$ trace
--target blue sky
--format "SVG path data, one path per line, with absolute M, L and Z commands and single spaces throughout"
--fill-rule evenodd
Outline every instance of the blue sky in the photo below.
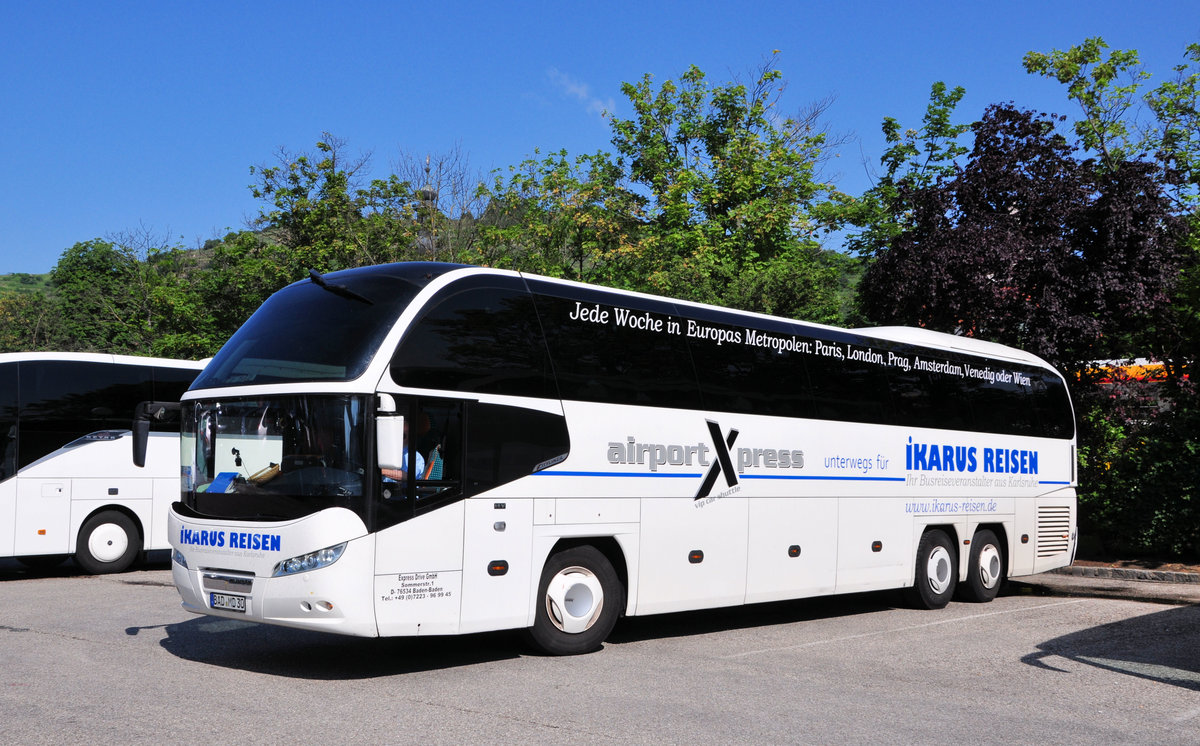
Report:
M 1062 49 L 1100 35 L 1114 48 L 1137 49 L 1156 81 L 1167 77 L 1188 43 L 1200 41 L 1200 6 L 1191 1 L 848 2 L 844 3 L 624 2 L 222 2 L 71 2 L 0 0 L 0 273 L 47 273 L 74 242 L 145 231 L 188 247 L 244 227 L 260 207 L 249 191 L 251 166 L 272 163 L 277 150 L 310 151 L 324 130 L 344 139 L 350 154 L 371 154 L 372 175 L 385 176 L 403 153 L 443 155 L 457 148 L 483 174 L 562 147 L 574 155 L 610 149 L 610 131 L 599 111 L 631 115 L 619 87 L 650 72 L 659 83 L 696 64 L 716 83 L 748 78 L 773 52 L 788 84 L 782 108 L 793 112 L 818 99 L 835 98 L 824 119 L 834 131 L 856 135 L 834 164 L 837 186 L 855 195 L 868 187 L 867 169 L 876 167 L 884 145 L 878 128 L 884 115 L 917 126 L 935 80 L 967 88 L 959 119 L 974 120 L 991 103 L 1011 101 L 1024 108 L 1075 115 L 1059 84 L 1025 74 L 1020 63 L 1025 51 Z

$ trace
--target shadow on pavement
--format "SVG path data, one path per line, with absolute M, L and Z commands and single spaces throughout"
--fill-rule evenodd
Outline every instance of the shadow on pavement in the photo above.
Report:
M 320 680 L 354 680 L 477 664 L 519 657 L 524 650 L 517 635 L 511 632 L 475 634 L 451 637 L 360 638 L 259 624 L 230 619 L 204 616 L 165 626 L 166 636 L 160 644 L 166 651 L 182 659 L 215 666 L 290 678 Z M 130 628 L 126 634 L 136 635 L 141 628 Z
M 253 623 L 234 619 L 203 616 L 159 627 L 130 627 L 125 633 L 133 636 L 150 629 L 164 628 L 166 635 L 160 644 L 170 654 L 193 662 L 283 677 L 318 680 L 356 680 L 485 663 L 533 655 L 516 631 L 419 638 L 360 638 Z M 608 640 L 615 644 L 790 623 L 893 609 L 900 598 L 895 593 L 881 592 L 829 598 L 819 598 L 622 619 Z
M 1111 671 L 1193 690 L 1200 691 L 1200 605 L 1178 607 L 1087 629 L 1042 643 L 1038 646 L 1039 652 L 1025 656 L 1021 662 L 1047 670 L 1067 672 L 1054 662 L 1056 658 L 1074 661 Z
M 54 555 L 23 558 L 19 559 L 8 557 L 0 558 L 0 582 L 46 578 L 80 577 L 89 575 L 68 555 Z M 170 550 L 152 550 L 144 553 L 132 566 L 128 571 L 149 570 L 161 570 L 170 568 Z
M 899 593 L 894 591 L 878 591 L 866 593 L 820 597 L 646 616 L 623 618 L 608 639 L 616 644 L 761 627 L 878 612 L 903 606 Z

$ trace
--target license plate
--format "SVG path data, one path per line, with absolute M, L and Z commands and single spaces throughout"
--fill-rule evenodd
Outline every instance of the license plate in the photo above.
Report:
M 216 593 L 210 593 L 210 608 L 245 613 L 247 599 L 243 596 L 239 596 Z

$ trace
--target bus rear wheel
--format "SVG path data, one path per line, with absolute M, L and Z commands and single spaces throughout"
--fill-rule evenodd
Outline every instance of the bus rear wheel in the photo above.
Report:
M 916 569 L 914 585 L 907 590 L 906 598 L 912 607 L 932 610 L 944 608 L 954 594 L 957 582 L 957 563 L 954 545 L 944 531 L 937 528 L 924 533 L 919 543 L 916 555 Z
M 92 516 L 86 520 L 80 530 L 74 559 L 87 573 L 98 574 L 122 572 L 131 566 L 141 548 L 137 527 L 127 515 L 118 511 L 108 510 Z
M 960 588 L 963 599 L 973 602 L 983 603 L 992 601 L 997 595 L 1004 580 L 1004 561 L 999 542 L 993 531 L 985 529 L 977 532 L 974 536 L 969 560 L 967 582 Z
M 588 544 L 554 553 L 547 561 L 540 580 L 533 626 L 526 630 L 526 638 L 537 649 L 550 655 L 572 655 L 590 652 L 599 648 L 613 628 L 623 605 L 624 590 L 612 565 L 602 552 Z

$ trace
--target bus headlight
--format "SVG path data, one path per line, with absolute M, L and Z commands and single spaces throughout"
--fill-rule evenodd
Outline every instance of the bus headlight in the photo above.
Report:
M 174 550 L 172 559 L 176 564 L 180 565 L 183 569 L 188 569 L 188 564 L 183 554 L 178 550 Z
M 341 557 L 348 543 L 343 543 L 307 554 L 287 559 L 276 564 L 273 570 L 272 577 L 284 576 L 319 569 L 331 565 Z

